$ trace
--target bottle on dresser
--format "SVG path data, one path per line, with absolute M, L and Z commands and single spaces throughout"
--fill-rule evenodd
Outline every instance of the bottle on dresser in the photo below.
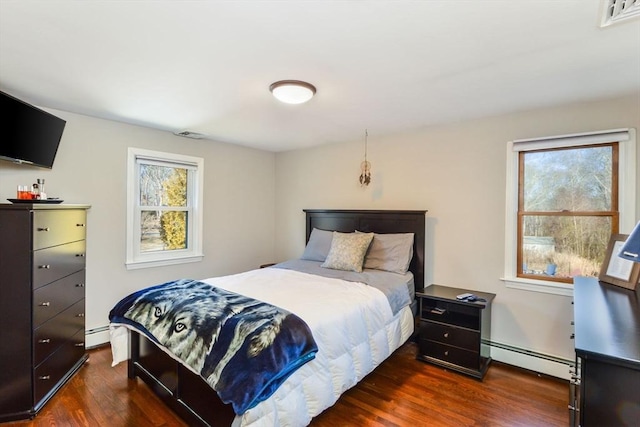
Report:
M 34 183 L 32 187 L 32 199 L 42 200 L 46 200 L 47 196 L 45 190 L 45 180 L 43 179 L 37 179 L 37 183 Z

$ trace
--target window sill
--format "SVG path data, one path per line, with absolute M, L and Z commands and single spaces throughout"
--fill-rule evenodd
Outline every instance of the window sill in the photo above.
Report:
M 530 279 L 526 279 L 511 277 L 507 278 L 501 278 L 500 280 L 504 281 L 507 288 L 517 289 L 549 294 L 573 297 L 573 286 L 569 284 Z
M 187 256 L 183 257 L 160 260 L 146 261 L 128 261 L 125 263 L 127 270 L 132 270 L 137 269 L 157 267 L 164 266 L 180 264 L 196 262 L 202 261 L 204 255 L 195 255 L 191 256 Z

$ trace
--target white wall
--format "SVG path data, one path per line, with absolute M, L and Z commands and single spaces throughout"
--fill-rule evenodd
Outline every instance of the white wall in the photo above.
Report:
M 16 185 L 34 183 L 37 178 L 46 178 L 46 193 L 51 197 L 60 197 L 67 203 L 86 203 L 92 206 L 88 212 L 86 300 L 86 328 L 90 330 L 108 325 L 108 312 L 119 299 L 139 288 L 178 278 L 205 278 L 249 270 L 273 259 L 274 245 L 275 155 L 264 151 L 209 141 L 188 139 L 165 132 L 54 110 L 47 110 L 68 121 L 52 170 L 0 161 L 0 201 L 15 197 Z M 204 158 L 204 258 L 203 262 L 128 271 L 125 266 L 126 170 L 128 146 L 195 156 Z M 106 332 L 87 336 L 87 344 L 91 346 L 107 341 Z
M 424 129 L 420 131 L 382 137 L 376 136 L 375 123 L 369 125 L 368 158 L 372 164 L 372 185 L 363 189 L 358 184 L 359 166 L 363 156 L 363 140 L 279 154 L 276 159 L 276 245 L 277 261 L 299 256 L 304 246 L 304 208 L 413 209 L 427 209 L 426 282 L 497 293 L 493 306 L 492 341 L 568 360 L 574 359 L 571 335 L 572 306 L 570 297 L 506 288 L 501 279 L 504 269 L 506 157 L 506 144 L 509 140 L 628 127 L 640 128 L 640 94 L 601 102 L 570 105 Z M 526 362 L 511 359 L 504 360 L 565 378 L 568 370 L 554 371 L 558 366 L 548 368 L 537 366 L 538 359 Z M 499 360 L 518 355 L 504 356 L 499 349 L 491 352 Z
M 90 203 L 87 246 L 87 330 L 106 326 L 108 312 L 119 299 L 138 288 L 177 278 L 206 278 L 252 269 L 263 263 L 299 257 L 304 247 L 304 208 L 411 209 L 427 209 L 426 282 L 497 293 L 493 308 L 492 341 L 572 360 L 574 343 L 570 340 L 572 311 L 571 298 L 506 288 L 503 282 L 506 144 L 508 140 L 626 127 L 640 128 L 640 94 L 606 101 L 571 105 L 431 128 L 385 137 L 376 136 L 375 123 L 369 127 L 369 158 L 373 166 L 373 183 L 366 189 L 357 184 L 363 152 L 363 140 L 276 154 L 211 141 L 186 139 L 165 132 L 53 110 L 48 110 L 68 121 L 52 171 L 0 161 L 0 200 L 15 197 L 15 187 L 45 177 L 47 193 L 71 203 Z M 129 271 L 125 270 L 126 156 L 128 146 L 205 157 L 205 181 L 204 262 Z M 551 366 L 535 366 L 536 361 L 514 360 L 494 349 L 494 358 L 560 376 Z M 95 334 L 86 341 L 91 346 L 107 341 L 106 334 Z

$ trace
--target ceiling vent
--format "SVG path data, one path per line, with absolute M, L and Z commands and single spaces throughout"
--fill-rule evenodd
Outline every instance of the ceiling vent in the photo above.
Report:
M 640 0 L 603 0 L 603 6 L 601 27 L 605 27 L 628 20 L 640 16 Z
M 205 135 L 198 133 L 190 131 L 185 130 L 178 132 L 174 132 L 175 135 L 193 139 L 201 139 L 205 138 Z

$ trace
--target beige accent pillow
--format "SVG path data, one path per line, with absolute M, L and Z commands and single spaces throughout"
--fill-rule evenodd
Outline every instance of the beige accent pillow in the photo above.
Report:
M 325 261 L 321 266 L 327 268 L 348 271 L 362 272 L 364 258 L 375 233 L 342 233 L 334 231 L 330 250 Z

